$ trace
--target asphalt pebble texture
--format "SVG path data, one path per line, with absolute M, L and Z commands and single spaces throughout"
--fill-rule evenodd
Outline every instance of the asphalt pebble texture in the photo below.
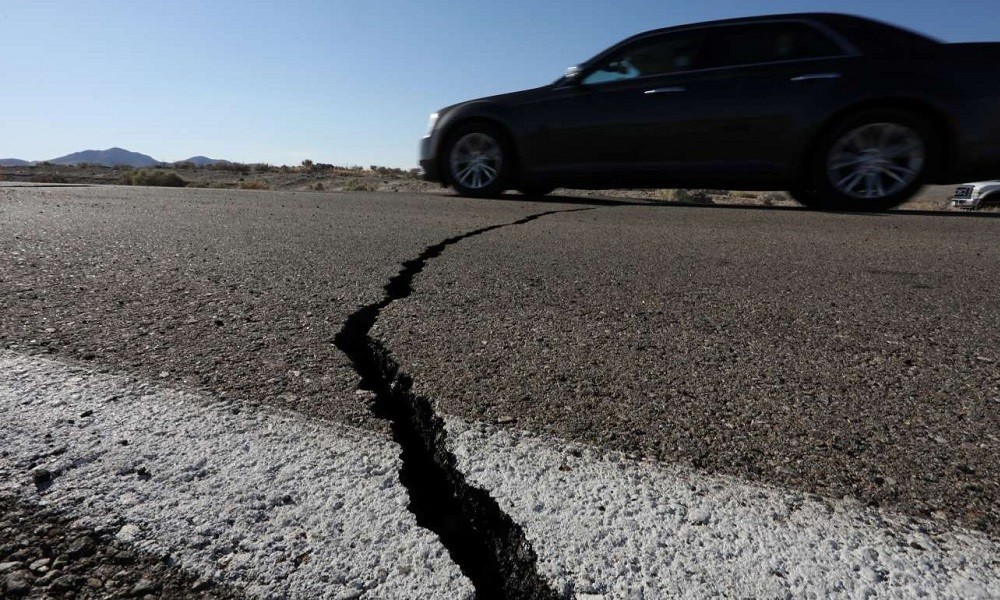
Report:
M 412 297 L 385 310 L 376 334 L 415 380 L 414 391 L 438 401 L 440 410 L 470 420 L 538 432 L 702 470 L 863 503 L 1000 535 L 1000 295 L 1000 220 L 984 216 L 932 214 L 827 214 L 803 210 L 657 206 L 622 206 L 556 215 L 521 228 L 500 230 L 470 240 L 439 258 L 415 282 Z
M 346 356 L 335 347 L 332 340 L 350 313 L 383 297 L 382 287 L 404 262 L 442 239 L 553 208 L 551 204 L 475 202 L 451 197 L 383 194 L 316 194 L 105 186 L 101 187 L 0 187 L 0 349 L 42 355 L 145 376 L 170 384 L 202 389 L 223 397 L 292 408 L 308 414 L 385 432 L 386 425 L 371 415 L 366 402 L 355 395 L 358 379 Z
M 477 201 L 443 196 L 105 188 L 0 188 L 0 350 L 85 365 L 92 371 L 121 373 L 246 404 L 269 404 L 385 434 L 387 425 L 373 417 L 350 362 L 332 341 L 349 314 L 382 298 L 386 282 L 424 249 L 442 240 L 545 211 L 592 207 L 486 233 L 450 246 L 415 278 L 411 296 L 386 308 L 370 332 L 443 414 L 622 453 L 631 460 L 648 459 L 829 498 L 848 498 L 950 528 L 958 524 L 1000 538 L 1000 324 L 998 219 L 990 215 L 914 213 L 836 215 L 793 209 L 633 205 L 574 199 Z
M 0 352 L 0 439 L 5 440 L 0 459 L 0 497 L 16 496 L 27 502 L 59 508 L 85 527 L 114 533 L 114 539 L 151 556 L 159 556 L 203 578 L 224 582 L 255 598 L 384 598 L 473 597 L 473 589 L 436 535 L 420 525 L 407 508 L 409 497 L 399 480 L 400 460 L 398 446 L 374 432 L 282 411 L 173 390 L 135 378 L 104 375 L 51 360 Z
M 448 420 L 448 438 L 462 470 L 473 483 L 489 491 L 501 507 L 519 523 L 539 557 L 538 570 L 564 598 L 872 598 L 996 599 L 1000 594 L 1000 545 L 981 534 L 961 529 L 939 532 L 923 521 L 864 506 L 853 500 L 829 499 L 797 491 L 753 484 L 739 478 L 706 474 L 684 466 L 628 459 L 623 454 L 452 418 Z
M 198 578 L 183 571 L 164 558 L 135 551 L 126 544 L 115 541 L 113 529 L 86 529 L 53 508 L 43 508 L 6 496 L 0 498 L 0 598 L 60 598 L 91 599 L 133 597 L 227 599 L 242 598 L 240 594 L 207 578 Z

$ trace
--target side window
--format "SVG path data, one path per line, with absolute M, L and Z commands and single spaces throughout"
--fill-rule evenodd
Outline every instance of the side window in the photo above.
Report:
M 584 84 L 596 84 L 624 80 L 653 75 L 659 75 L 699 68 L 703 46 L 701 33 L 694 31 L 663 35 L 639 41 L 616 52 L 602 60 L 600 64 L 582 79 Z
M 719 27 L 711 32 L 709 45 L 711 50 L 706 67 L 725 67 L 793 60 L 838 56 L 843 54 L 842 49 L 824 34 L 812 27 L 803 23 L 767 23 L 763 24 Z

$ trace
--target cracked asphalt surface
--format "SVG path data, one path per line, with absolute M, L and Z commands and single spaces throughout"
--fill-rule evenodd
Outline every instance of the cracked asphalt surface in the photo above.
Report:
M 422 276 L 410 301 L 387 308 L 377 326 L 377 337 L 415 379 L 414 392 L 435 399 L 444 413 L 541 433 L 831 497 L 853 497 L 868 504 L 1000 534 L 1000 350 L 999 219 L 973 216 L 915 215 L 838 215 L 803 211 L 625 206 L 552 216 L 531 226 L 486 234 L 441 257 Z
M 0 348 L 76 361 L 158 379 L 165 384 L 201 388 L 224 397 L 297 409 L 307 414 L 385 432 L 385 427 L 355 394 L 359 380 L 348 359 L 332 341 L 350 313 L 383 297 L 382 285 L 399 270 L 399 263 L 419 254 L 422 248 L 466 231 L 552 209 L 550 204 L 472 202 L 455 198 L 362 194 L 274 193 L 110 187 L 0 187 Z
M 1000 534 L 998 448 L 1000 444 L 1000 301 L 997 297 L 1000 219 L 973 215 L 837 215 L 795 210 L 593 204 L 577 199 L 479 201 L 437 196 L 105 188 L 0 188 L 0 348 L 140 375 L 232 398 L 270 404 L 385 433 L 387 425 L 371 416 L 350 362 L 332 343 L 347 316 L 382 297 L 384 283 L 408 260 L 442 239 L 545 211 L 595 206 L 595 210 L 554 215 L 525 226 L 488 232 L 447 250 L 416 278 L 412 296 L 385 309 L 371 332 L 414 380 L 414 391 L 435 400 L 440 411 L 770 484 L 841 497 Z

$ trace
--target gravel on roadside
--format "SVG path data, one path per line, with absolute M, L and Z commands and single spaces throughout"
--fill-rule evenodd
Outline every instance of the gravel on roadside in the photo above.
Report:
M 234 599 L 244 597 L 233 589 L 187 573 L 172 565 L 170 561 L 138 552 L 115 540 L 113 531 L 81 528 L 52 508 L 31 505 L 9 497 L 0 497 L 0 598 L 141 598 L 145 597 Z

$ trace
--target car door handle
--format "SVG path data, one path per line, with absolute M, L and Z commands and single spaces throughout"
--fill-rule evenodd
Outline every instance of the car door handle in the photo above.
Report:
M 676 93 L 683 92 L 687 91 L 687 88 L 682 86 L 670 86 L 672 87 L 667 87 L 651 89 L 645 91 L 644 94 L 649 95 L 669 93 Z
M 818 80 L 837 79 L 841 77 L 841 73 L 830 72 L 826 73 L 816 73 L 803 75 L 791 78 L 791 82 L 800 82 Z

